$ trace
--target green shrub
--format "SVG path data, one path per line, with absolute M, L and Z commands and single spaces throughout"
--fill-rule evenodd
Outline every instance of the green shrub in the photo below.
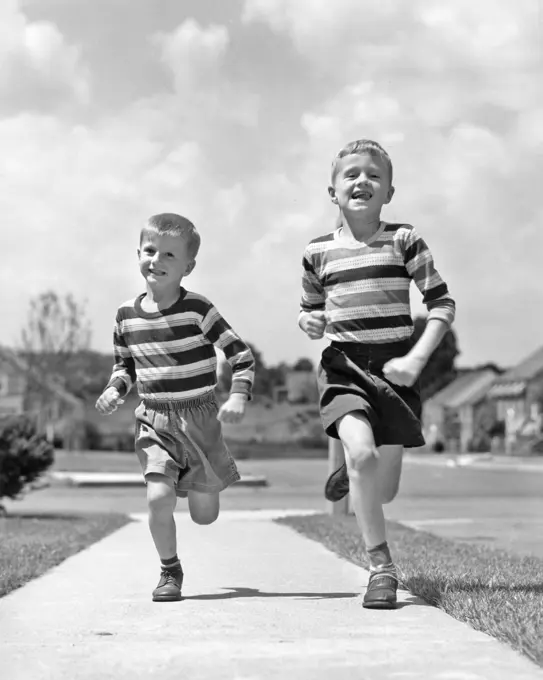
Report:
M 0 498 L 16 498 L 26 486 L 38 478 L 54 462 L 54 448 L 46 439 L 44 435 L 38 433 L 33 421 L 25 416 L 5 416 L 0 418 Z

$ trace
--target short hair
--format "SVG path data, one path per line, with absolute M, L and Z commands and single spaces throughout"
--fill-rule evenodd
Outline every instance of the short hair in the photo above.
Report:
M 148 220 L 146 224 L 142 229 L 140 235 L 140 245 L 145 234 L 149 232 L 153 232 L 162 235 L 168 235 L 182 238 L 186 241 L 188 254 L 193 258 L 195 258 L 199 250 L 201 242 L 201 238 L 193 223 L 186 218 L 180 215 L 172 213 L 163 213 L 151 216 Z
M 349 155 L 357 154 L 368 153 L 372 156 L 377 156 L 383 161 L 388 170 L 390 182 L 392 186 L 393 172 L 393 166 L 389 155 L 381 145 L 373 140 L 365 139 L 361 139 L 350 142 L 340 149 L 332 163 L 331 176 L 333 182 L 337 172 L 337 166 L 339 159 Z

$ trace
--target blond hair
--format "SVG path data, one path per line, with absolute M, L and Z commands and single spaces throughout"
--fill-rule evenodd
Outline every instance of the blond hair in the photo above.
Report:
M 340 149 L 332 163 L 331 176 L 333 182 L 337 172 L 337 167 L 339 159 L 349 155 L 357 154 L 368 153 L 372 156 L 377 156 L 383 161 L 388 170 L 390 182 L 392 186 L 393 172 L 393 167 L 390 157 L 383 147 L 378 143 L 372 140 L 366 139 L 361 139 L 350 142 Z
M 148 220 L 146 224 L 142 229 L 140 235 L 140 245 L 145 234 L 152 232 L 161 235 L 177 236 L 184 239 L 187 245 L 187 251 L 190 257 L 195 258 L 199 250 L 201 242 L 201 238 L 193 223 L 186 218 L 180 215 L 172 213 L 164 213 L 151 216 Z

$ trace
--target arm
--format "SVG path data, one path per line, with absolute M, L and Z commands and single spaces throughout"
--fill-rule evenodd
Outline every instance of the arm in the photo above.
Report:
M 426 244 L 413 228 L 408 232 L 404 250 L 404 259 L 407 271 L 423 295 L 423 300 L 429 312 L 426 327 L 419 339 L 406 356 L 391 360 L 383 368 L 383 373 L 390 381 L 400 385 L 411 385 L 417 380 L 432 354 L 438 347 L 453 321 L 455 316 L 455 303 L 448 291 L 447 286 L 435 268 L 431 253 Z
M 232 383 L 230 395 L 236 394 L 242 396 L 247 400 L 251 400 L 254 377 L 255 360 L 249 347 L 235 332 L 214 306 L 210 303 L 207 311 L 200 324 L 203 333 L 207 340 L 224 352 L 225 357 L 232 369 Z
M 298 326 L 312 339 L 319 339 L 323 337 L 326 325 L 325 304 L 325 294 L 323 286 L 311 261 L 310 255 L 305 251 L 302 262 L 303 269 L 302 282 L 302 294 L 298 319 Z
M 427 363 L 430 357 L 440 344 L 448 330 L 449 326 L 440 319 L 433 318 L 429 318 L 425 328 L 421 336 L 408 354 L 408 356 L 412 357 L 417 363 L 421 364 L 421 371 Z
M 103 415 L 108 415 L 115 411 L 118 405 L 124 402 L 122 397 L 126 396 L 134 384 L 136 380 L 135 368 L 134 361 L 131 355 L 122 332 L 122 325 L 118 313 L 114 333 L 114 351 L 115 363 L 112 374 L 102 394 L 96 402 L 96 408 Z
M 443 321 L 448 329 L 454 321 L 456 307 L 453 299 L 449 293 L 447 285 L 443 280 L 435 267 L 434 261 L 430 250 L 425 242 L 412 227 L 406 234 L 406 238 L 403 245 L 404 261 L 407 272 L 423 296 L 423 302 L 428 310 L 428 320 L 435 319 Z
M 122 320 L 118 313 L 114 331 L 114 356 L 115 362 L 111 377 L 107 384 L 106 389 L 112 387 L 116 388 L 121 397 L 126 396 L 135 384 L 136 380 L 135 364 L 122 329 Z

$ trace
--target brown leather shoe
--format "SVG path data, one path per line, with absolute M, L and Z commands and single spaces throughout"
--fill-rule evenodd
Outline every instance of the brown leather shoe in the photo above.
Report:
M 160 579 L 158 584 L 152 594 L 152 600 L 156 602 L 178 601 L 181 600 L 181 589 L 184 575 L 181 568 L 170 570 L 171 569 L 162 568 Z
M 396 576 L 389 571 L 377 571 L 371 573 L 363 602 L 363 607 L 374 609 L 392 609 L 396 608 L 397 602 L 397 594 L 398 580 Z

